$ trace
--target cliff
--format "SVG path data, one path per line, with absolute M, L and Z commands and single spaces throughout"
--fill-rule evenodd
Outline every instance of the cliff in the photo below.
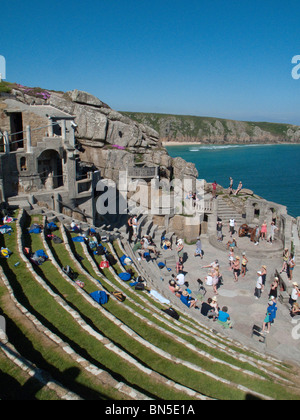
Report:
M 300 142 L 300 127 L 287 124 L 281 124 L 262 122 L 246 122 L 206 117 L 188 116 L 145 113 L 123 112 L 121 113 L 140 123 L 148 125 L 158 132 L 162 142 L 174 141 L 177 142 L 192 142 L 212 144 L 237 144 L 260 143 L 280 143 L 285 142 L 292 143 L 296 143 Z
M 78 142 L 81 160 L 92 164 L 100 170 L 103 177 L 118 181 L 119 173 L 137 164 L 147 166 L 160 166 L 163 176 L 181 178 L 187 177 L 198 178 L 198 172 L 193 164 L 187 163 L 180 158 L 171 158 L 163 146 L 158 132 L 147 125 L 136 121 L 112 109 L 92 94 L 76 90 L 64 93 L 38 88 L 31 88 L 16 84 L 2 83 L 0 85 L 0 101 L 4 101 L 9 98 L 31 105 L 50 105 L 75 117 L 77 126 L 75 135 Z

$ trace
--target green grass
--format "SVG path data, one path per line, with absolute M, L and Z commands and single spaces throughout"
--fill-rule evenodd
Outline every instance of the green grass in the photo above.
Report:
M 43 323 L 56 331 L 66 339 L 77 352 L 82 354 L 95 364 L 100 365 L 104 362 L 106 370 L 110 370 L 119 378 L 144 390 L 150 395 L 165 399 L 182 399 L 183 394 L 177 393 L 147 378 L 104 348 L 100 343 L 83 332 L 72 319 L 33 279 L 26 269 L 23 261 L 17 269 L 13 264 L 18 260 L 15 233 L 9 237 L 5 237 L 6 244 L 14 253 L 3 265 L 7 274 L 10 278 L 18 297 Z M 127 352 L 140 360 L 156 371 L 199 392 L 221 399 L 242 399 L 246 397 L 244 393 L 235 389 L 221 384 L 205 376 L 179 365 L 174 370 L 174 364 L 170 361 L 160 357 L 131 338 L 104 317 L 78 293 L 75 287 L 64 280 L 55 267 L 50 261 L 35 269 L 45 282 L 71 306 L 97 331 L 106 336 Z M 122 306 L 111 299 L 104 308 L 146 340 L 177 357 L 198 365 L 218 375 L 262 393 L 277 399 L 286 399 L 295 397 L 296 393 L 291 393 L 282 386 L 277 384 L 270 380 L 263 382 L 249 377 L 217 363 L 213 363 L 172 340 L 166 335 L 149 326 L 126 310 L 126 304 L 146 317 L 150 315 L 127 300 Z M 231 363 L 260 374 L 259 367 L 254 368 L 246 363 L 237 362 L 232 356 L 227 356 L 204 346 L 191 337 L 187 338 L 183 333 L 182 338 L 193 343 L 197 347 Z M 68 265 L 72 266 L 72 257 L 68 253 L 64 245 L 56 245 L 49 243 L 51 249 L 57 262 L 61 266 Z M 43 248 L 41 235 L 29 235 L 26 229 L 35 219 L 27 218 L 23 231 L 25 240 L 24 245 L 32 247 L 33 251 Z M 60 366 L 61 360 L 53 355 L 56 362 L 52 361 L 52 352 L 42 357 L 47 360 L 46 367 L 58 376 L 69 369 L 65 365 L 67 357 L 63 357 L 63 366 Z M 85 274 L 86 269 L 93 277 L 97 276 L 86 257 L 79 278 L 85 282 L 85 289 L 86 293 L 96 290 L 95 285 Z M 16 337 L 22 337 L 22 327 L 12 322 Z M 103 274 L 112 282 L 119 286 L 111 272 L 103 270 Z M 82 255 L 83 251 L 80 243 L 73 243 L 74 251 Z M 171 327 L 167 327 L 151 317 L 151 321 L 174 333 Z M 120 264 L 114 266 L 116 275 L 121 271 Z M 129 293 L 134 299 L 138 299 L 138 293 L 134 292 Z M 114 247 L 119 256 L 123 252 L 115 245 Z M 101 395 L 107 395 L 108 390 L 102 390 Z M 80 378 L 83 382 L 84 373 L 80 372 Z M 81 384 L 77 387 L 85 389 L 85 385 Z M 93 384 L 95 395 L 97 387 Z M 112 289 L 109 284 L 103 286 Z M 28 338 L 28 344 L 24 346 L 25 350 L 30 342 Z M 43 354 L 47 353 L 47 349 L 43 349 Z M 152 306 L 154 301 L 149 300 Z M 128 295 L 128 290 L 123 291 Z M 97 256 L 96 261 L 100 262 Z
M 6 400 L 17 401 L 22 395 L 22 400 L 59 400 L 59 398 L 55 392 L 45 387 L 34 377 L 32 378 L 14 363 L 7 358 L 4 353 L 0 349 L 0 383 L 4 385 L 0 387 L 0 396 L 1 400 Z
M 127 112 L 121 112 L 121 113 L 138 122 L 149 126 L 158 132 L 162 138 L 170 136 L 174 139 L 181 137 L 192 138 L 201 140 L 204 137 L 214 137 L 211 133 L 209 127 L 210 125 L 215 127 L 217 122 L 222 126 L 222 132 L 224 136 L 224 141 L 226 141 L 226 137 L 234 133 L 229 129 L 228 124 L 229 122 L 234 127 L 236 124 L 243 125 L 245 131 L 250 137 L 254 137 L 254 129 L 257 127 L 273 136 L 278 140 L 284 141 L 287 137 L 287 130 L 293 126 L 290 124 L 284 124 L 264 122 L 258 122 L 236 121 L 219 118 L 202 116 L 178 115 L 149 113 Z M 168 127 L 168 131 L 162 129 L 167 125 Z

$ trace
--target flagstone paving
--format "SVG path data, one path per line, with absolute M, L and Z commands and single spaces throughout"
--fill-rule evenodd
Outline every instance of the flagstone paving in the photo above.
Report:
M 233 274 L 229 269 L 228 256 L 229 252 L 212 246 L 207 238 L 202 238 L 202 245 L 204 252 L 203 261 L 198 257 L 194 257 L 195 246 L 185 245 L 185 251 L 188 256 L 187 260 L 184 264 L 184 270 L 189 287 L 193 292 L 194 297 L 199 286 L 196 280 L 200 278 L 204 283 L 208 270 L 201 267 L 209 264 L 218 258 L 220 266 L 220 271 L 223 277 L 223 284 L 218 291 L 218 302 L 220 307 L 227 306 L 234 325 L 233 330 L 224 330 L 217 324 L 204 318 L 198 310 L 190 309 L 189 312 L 211 327 L 250 347 L 287 361 L 291 360 L 300 364 L 300 339 L 293 338 L 292 331 L 298 324 L 293 324 L 289 312 L 289 307 L 278 302 L 277 318 L 272 326 L 271 331 L 267 336 L 265 343 L 261 343 L 258 337 L 251 337 L 253 324 L 262 326 L 268 305 L 268 295 L 276 270 L 281 270 L 282 260 L 280 253 L 281 245 L 278 241 L 273 246 L 265 242 L 261 243 L 257 246 L 250 242 L 249 238 L 239 238 L 238 243 L 239 247 L 236 251 L 236 255 L 242 256 L 242 252 L 246 252 L 249 260 L 247 273 L 244 278 L 240 277 L 238 283 L 234 282 Z M 255 300 L 254 293 L 257 277 L 257 272 L 262 266 L 266 264 L 268 271 L 266 287 L 261 299 Z M 165 277 L 163 288 L 165 296 L 181 308 L 181 303 L 168 289 L 168 281 L 172 276 Z M 205 300 L 214 296 L 212 287 L 206 286 L 207 292 Z M 295 281 L 300 280 L 296 269 L 294 277 Z M 224 228 L 226 236 L 223 241 L 227 243 L 229 236 Z

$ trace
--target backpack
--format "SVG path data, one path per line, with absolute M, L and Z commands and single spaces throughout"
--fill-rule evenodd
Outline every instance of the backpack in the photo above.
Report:
M 106 257 L 107 260 L 111 266 L 115 266 L 113 265 L 117 264 L 117 262 L 113 255 L 109 254 L 107 254 Z
M 52 239 L 53 243 L 58 244 L 64 243 L 63 242 L 63 240 L 57 236 L 55 235 L 53 235 Z
M 139 290 L 141 291 L 145 290 L 145 284 L 141 282 L 140 282 L 136 284 L 135 289 L 135 290 Z
M 102 256 L 100 255 L 105 255 L 105 253 L 106 249 L 101 245 L 99 245 L 98 247 L 97 245 L 96 254 Z
M 127 299 L 126 298 L 122 293 L 118 291 L 114 291 L 113 293 L 112 291 L 112 294 L 118 301 L 123 302 Z
M 76 278 L 76 274 L 72 269 L 70 266 L 65 266 L 67 267 L 63 267 L 63 269 L 62 269 L 65 274 L 72 280 L 74 280 Z
M 180 316 L 179 315 L 173 308 L 168 308 L 170 309 L 166 309 L 162 311 L 164 312 L 168 315 L 177 320 L 179 320 Z

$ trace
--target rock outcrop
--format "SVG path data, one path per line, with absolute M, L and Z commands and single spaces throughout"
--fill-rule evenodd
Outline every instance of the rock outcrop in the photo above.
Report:
M 103 177 L 118 180 L 119 171 L 123 171 L 138 164 L 148 166 L 160 166 L 163 174 L 167 177 L 175 176 L 182 178 L 189 176 L 195 179 L 199 176 L 194 164 L 188 164 L 180 158 L 172 159 L 163 146 L 158 132 L 147 125 L 137 122 L 126 116 L 112 109 L 96 97 L 91 94 L 77 90 L 64 93 L 43 90 L 39 88 L 29 88 L 19 85 L 13 85 L 11 92 L 7 95 L 29 105 L 50 105 L 59 110 L 74 116 L 77 126 L 75 136 L 80 145 L 80 157 L 82 161 L 93 164 L 100 170 Z

